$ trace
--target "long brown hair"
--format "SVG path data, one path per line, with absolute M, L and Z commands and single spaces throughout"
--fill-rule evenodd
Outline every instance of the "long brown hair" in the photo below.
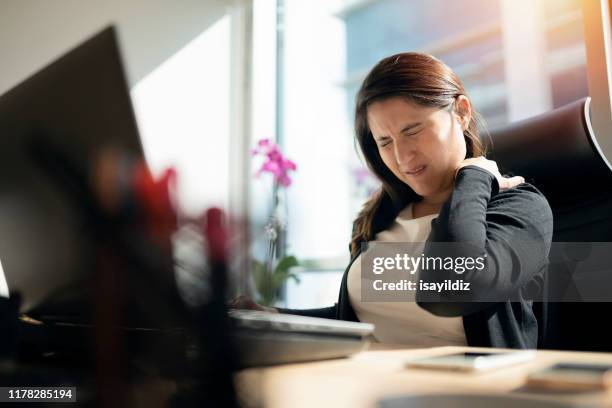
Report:
M 407 204 L 421 199 L 410 187 L 396 177 L 384 163 L 380 155 L 367 121 L 367 109 L 370 104 L 393 97 L 401 97 L 425 107 L 446 107 L 452 105 L 458 96 L 467 94 L 461 81 L 448 66 L 433 56 L 414 52 L 395 54 L 382 60 L 366 76 L 356 97 L 355 124 L 356 139 L 368 167 L 382 183 L 381 188 L 365 203 L 354 224 L 351 245 L 351 253 L 354 257 L 359 251 L 360 242 L 372 240 L 375 234 L 390 225 L 397 215 Z M 479 137 L 478 124 L 485 124 L 476 110 L 472 107 L 471 121 L 464 133 L 467 151 L 466 157 L 477 157 L 485 154 L 485 149 Z

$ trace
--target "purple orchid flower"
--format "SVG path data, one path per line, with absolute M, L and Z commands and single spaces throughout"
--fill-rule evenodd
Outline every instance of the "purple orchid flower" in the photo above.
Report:
M 279 148 L 279 146 L 268 139 L 261 139 L 255 148 L 251 149 L 251 155 L 254 156 L 260 155 L 265 157 L 265 161 L 255 175 L 258 177 L 264 172 L 268 172 L 272 174 L 274 178 L 274 182 L 283 187 L 289 187 L 293 181 L 289 175 L 289 171 L 296 171 L 297 167 L 293 161 L 285 158 Z

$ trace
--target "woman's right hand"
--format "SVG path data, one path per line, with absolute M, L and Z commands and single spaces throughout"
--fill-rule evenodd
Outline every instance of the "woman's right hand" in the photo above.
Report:
M 248 296 L 244 295 L 240 295 L 235 298 L 230 302 L 229 307 L 235 309 L 241 309 L 263 311 L 275 313 L 279 313 L 278 312 L 277 308 L 267 307 L 260 305 L 254 301 Z

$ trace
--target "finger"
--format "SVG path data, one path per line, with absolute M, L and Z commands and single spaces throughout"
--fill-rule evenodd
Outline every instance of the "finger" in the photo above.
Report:
M 521 176 L 513 176 L 515 177 L 506 178 L 502 178 L 502 182 L 500 184 L 500 189 L 504 190 L 507 189 L 513 188 L 525 182 L 525 179 Z
M 508 178 L 503 178 L 503 188 L 506 189 L 513 188 L 521 184 L 525 181 L 523 177 L 519 176 L 516 176 Z
M 524 177 L 520 176 L 515 176 L 510 178 L 510 180 L 514 182 L 512 183 L 517 183 L 514 185 L 519 185 L 525 183 L 525 181 Z

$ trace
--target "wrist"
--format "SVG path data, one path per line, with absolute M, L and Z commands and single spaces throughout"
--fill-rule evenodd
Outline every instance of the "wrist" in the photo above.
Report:
M 495 175 L 490 171 L 480 166 L 471 164 L 459 168 L 456 172 L 455 185 L 462 180 L 464 184 L 466 181 L 472 183 L 486 183 L 489 187 L 491 196 L 496 195 L 499 191 L 499 183 Z

